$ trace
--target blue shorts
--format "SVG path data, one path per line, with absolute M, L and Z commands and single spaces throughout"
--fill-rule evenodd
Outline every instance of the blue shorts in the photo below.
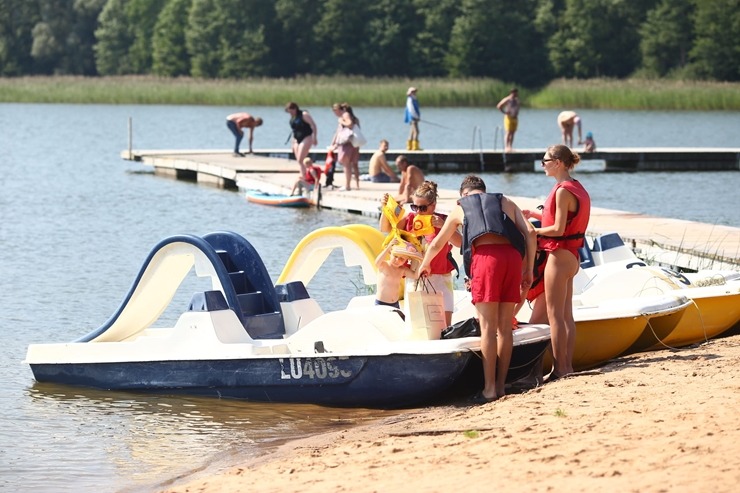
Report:
M 382 172 L 378 174 L 370 177 L 371 182 L 378 183 L 390 183 L 391 181 L 391 177 L 386 174 Z
M 398 301 L 397 301 L 393 303 L 384 302 L 380 300 L 376 299 L 375 301 L 375 305 L 378 306 L 389 306 L 398 309 L 400 309 L 400 305 Z

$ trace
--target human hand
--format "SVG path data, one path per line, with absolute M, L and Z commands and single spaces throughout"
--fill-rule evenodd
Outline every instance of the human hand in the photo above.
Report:
M 387 193 L 385 193 L 382 198 L 381 201 L 381 203 L 383 207 L 386 206 L 389 198 L 389 194 Z
M 521 287 L 523 291 L 527 290 L 531 287 L 533 280 L 533 273 L 530 269 L 526 268 L 522 270 L 522 276 Z
M 444 224 L 444 220 L 439 216 L 435 214 L 432 215 L 431 223 L 433 227 L 437 228 L 441 228 Z

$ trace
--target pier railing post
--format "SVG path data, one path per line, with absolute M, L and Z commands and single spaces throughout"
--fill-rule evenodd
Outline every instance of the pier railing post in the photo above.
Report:
M 128 117 L 128 159 L 131 160 L 133 159 L 132 148 L 132 117 Z

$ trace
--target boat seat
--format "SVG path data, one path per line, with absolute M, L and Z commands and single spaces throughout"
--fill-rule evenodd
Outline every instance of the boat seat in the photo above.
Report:
M 584 245 L 578 249 L 579 256 L 580 260 L 580 267 L 583 269 L 592 267 L 596 266 L 590 249 L 585 242 Z
M 287 283 L 274 285 L 278 297 L 278 301 L 282 303 L 285 302 L 290 302 L 303 299 L 309 299 L 310 297 L 304 284 L 302 281 L 292 281 Z
M 609 233 L 597 237 L 593 239 L 592 257 L 595 265 L 603 265 L 610 262 L 638 260 L 633 251 L 626 245 L 617 233 Z
M 189 304 L 188 311 L 217 311 L 230 309 L 225 299 L 222 292 L 217 290 L 212 291 L 198 292 L 194 293 Z

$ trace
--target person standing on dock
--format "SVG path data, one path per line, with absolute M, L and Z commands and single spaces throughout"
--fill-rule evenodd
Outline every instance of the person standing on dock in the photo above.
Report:
M 514 135 L 518 127 L 518 115 L 520 108 L 520 101 L 518 97 L 518 88 L 512 88 L 508 96 L 502 99 L 497 105 L 497 107 L 504 115 L 505 145 L 505 152 L 511 152 L 513 148 Z
M 289 102 L 284 109 L 290 114 L 290 118 L 289 123 L 292 130 L 292 149 L 295 157 L 301 168 L 301 176 L 306 175 L 306 168 L 304 164 L 304 159 L 308 156 L 311 146 L 318 144 L 317 135 L 317 128 L 315 123 L 308 111 L 301 110 L 296 102 Z
M 243 128 L 249 129 L 249 154 L 253 153 L 252 145 L 253 143 L 253 132 L 255 128 L 261 126 L 263 122 L 262 118 L 258 117 L 253 117 L 248 113 L 243 112 L 239 113 L 235 113 L 227 116 L 227 126 L 235 137 L 234 157 L 242 157 L 245 155 L 240 152 L 240 144 L 244 135 Z
M 538 236 L 538 247 L 534 281 L 527 295 L 527 299 L 534 302 L 530 323 L 550 323 L 554 367 L 545 381 L 551 381 L 573 372 L 573 359 L 575 347 L 576 329 L 573 313 L 573 280 L 580 267 L 579 248 L 583 246 L 590 215 L 591 202 L 589 195 L 581 184 L 570 176 L 570 172 L 580 161 L 580 156 L 565 145 L 555 145 L 548 148 L 541 162 L 546 175 L 554 178 L 556 183 L 546 199 L 541 214 L 527 210 L 523 211 L 525 217 L 539 219 L 542 225 L 535 229 Z
M 580 116 L 574 111 L 563 111 L 558 115 L 557 120 L 558 125 L 561 131 L 563 144 L 568 147 L 573 147 L 573 135 L 574 127 L 578 127 L 578 145 L 582 145 L 582 129 Z
M 389 142 L 384 139 L 380 141 L 379 149 L 370 157 L 368 173 L 371 181 L 375 183 L 381 183 L 400 182 L 396 174 L 387 162 L 386 153 L 389 147 Z
M 333 103 L 332 110 L 337 117 L 338 125 L 330 146 L 330 150 L 338 152 L 338 161 L 342 165 L 345 178 L 345 186 L 340 188 L 340 191 L 350 191 L 352 177 L 355 177 L 356 188 L 359 189 L 359 164 L 360 152 L 359 147 L 355 147 L 351 140 L 354 127 L 360 125 L 360 121 L 354 114 L 352 107 L 347 103 Z
M 401 178 L 399 186 L 398 195 L 394 198 L 399 204 L 404 204 L 413 202 L 413 195 L 417 188 L 425 181 L 425 177 L 423 171 L 416 166 L 409 163 L 408 158 L 404 155 L 399 155 L 396 159 L 396 166 L 401 174 Z
M 415 87 L 409 87 L 407 91 L 407 95 L 405 111 L 405 123 L 410 124 L 410 131 L 409 138 L 407 142 L 407 150 L 420 150 L 419 145 L 419 132 L 420 110 L 418 101 L 416 96 L 417 90 Z
M 433 259 L 458 232 L 458 227 L 462 227 L 462 248 L 466 275 L 470 280 L 471 297 L 481 326 L 481 350 L 483 363 L 484 387 L 474 399 L 478 404 L 493 401 L 505 395 L 505 384 L 513 349 L 513 333 L 511 324 L 515 305 L 519 302 L 521 291 L 529 287 L 532 279 L 536 241 L 534 229 L 514 202 L 501 193 L 487 193 L 484 181 L 479 176 L 471 175 L 463 180 L 460 187 L 460 199 L 425 252 L 424 259 L 416 272 L 420 276 L 431 272 Z

